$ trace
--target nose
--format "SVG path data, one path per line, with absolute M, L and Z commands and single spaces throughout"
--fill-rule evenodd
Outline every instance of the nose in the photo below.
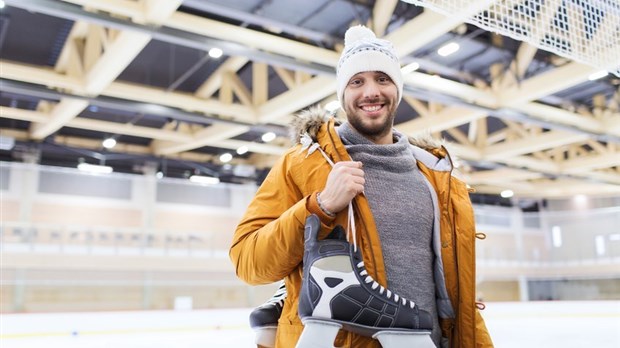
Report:
M 380 96 L 380 87 L 378 83 L 376 81 L 372 80 L 367 80 L 363 87 L 363 97 L 366 98 L 376 98 Z

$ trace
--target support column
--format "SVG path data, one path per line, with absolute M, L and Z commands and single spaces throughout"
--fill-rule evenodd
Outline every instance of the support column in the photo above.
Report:
M 528 280 L 526 276 L 522 275 L 521 274 L 518 278 L 519 288 L 519 298 L 521 302 L 525 302 L 529 301 L 529 291 Z
M 21 172 L 13 177 L 21 177 L 20 200 L 19 222 L 26 226 L 30 225 L 32 221 L 32 209 L 38 188 L 39 171 L 40 171 L 38 164 L 40 157 L 40 152 L 36 150 L 32 150 L 22 154 L 22 160 L 26 165 L 18 169 L 14 168 L 11 170 Z

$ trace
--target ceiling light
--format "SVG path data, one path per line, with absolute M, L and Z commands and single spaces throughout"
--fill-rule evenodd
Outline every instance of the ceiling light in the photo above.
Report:
M 608 72 L 604 70 L 600 70 L 602 71 L 598 71 L 589 75 L 588 78 L 591 82 L 592 81 L 608 76 Z
M 221 154 L 219 158 L 221 162 L 226 163 L 231 161 L 233 157 L 232 154 L 228 153 Z
M 112 137 L 105 139 L 102 144 L 104 148 L 109 149 L 116 147 L 117 141 Z
M 188 179 L 192 182 L 200 184 L 211 185 L 219 184 L 220 180 L 216 177 L 205 176 L 197 175 L 193 175 Z
M 223 51 L 221 49 L 217 48 L 213 47 L 215 48 L 211 48 L 208 52 L 209 56 L 216 59 L 221 57 L 223 55 Z
M 5 6 L 5 2 L 2 0 L 0 0 L 0 9 L 3 9 Z
M 503 190 L 500 194 L 501 197 L 505 198 L 509 198 L 514 196 L 514 192 L 511 190 Z
M 415 62 L 413 62 L 401 68 L 401 73 L 405 75 L 415 71 L 419 69 L 420 67 L 419 63 Z
M 76 167 L 81 171 L 83 171 L 91 173 L 103 174 L 107 174 L 112 173 L 113 169 L 112 167 L 103 165 L 96 165 L 85 163 L 81 163 Z
M 323 107 L 330 113 L 335 113 L 341 106 L 339 101 L 338 100 L 334 100 L 329 102 Z
M 437 52 L 439 55 L 445 57 L 450 55 L 456 52 L 460 49 L 460 45 L 455 42 L 451 42 L 439 48 Z
M 268 132 L 264 134 L 263 134 L 261 138 L 263 142 L 270 142 L 276 138 L 276 134 L 272 132 Z
M 588 206 L 588 198 L 586 195 L 582 194 L 578 194 L 573 197 L 573 201 L 576 208 L 580 209 L 585 208 Z
M 164 177 L 164 173 L 162 171 L 158 171 L 155 176 L 156 176 L 157 179 L 162 179 Z
M 249 150 L 250 149 L 246 146 L 240 146 L 236 151 L 236 152 L 238 155 L 242 155 L 248 152 Z

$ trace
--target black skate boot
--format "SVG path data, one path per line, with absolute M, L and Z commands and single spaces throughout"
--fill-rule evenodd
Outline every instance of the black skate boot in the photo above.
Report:
M 287 293 L 284 281 L 281 281 L 280 286 L 272 297 L 266 302 L 252 311 L 249 318 L 251 327 L 255 332 L 255 343 L 261 347 L 271 348 L 275 347 L 276 331 L 278 323 L 282 310 L 284 301 L 287 296 Z
M 382 347 L 401 348 L 414 347 L 418 348 L 435 347 L 430 337 L 432 326 L 432 318 L 428 312 L 418 308 L 412 301 L 405 299 L 381 286 L 367 273 L 359 251 L 354 250 L 353 246 L 347 242 L 344 230 L 339 226 L 324 240 L 317 240 L 321 220 L 315 215 L 311 215 L 306 221 L 305 230 L 305 247 L 303 263 L 303 277 L 299 303 L 299 314 L 305 327 L 296 348 L 316 348 L 333 347 L 333 342 L 339 329 L 378 339 Z

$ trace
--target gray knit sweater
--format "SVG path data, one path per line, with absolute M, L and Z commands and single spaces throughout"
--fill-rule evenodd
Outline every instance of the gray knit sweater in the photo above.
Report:
M 435 319 L 432 338 L 438 348 L 441 334 L 438 323 L 435 296 L 435 287 L 433 267 L 434 255 L 432 249 L 432 238 L 434 211 L 430 193 L 422 175 L 417 167 L 406 136 L 394 130 L 394 144 L 378 145 L 371 142 L 352 128 L 349 123 L 345 123 L 336 129 L 353 161 L 362 161 L 366 181 L 364 190 L 377 226 L 386 269 L 389 289 L 400 296 L 413 300 L 420 308 L 430 312 Z

